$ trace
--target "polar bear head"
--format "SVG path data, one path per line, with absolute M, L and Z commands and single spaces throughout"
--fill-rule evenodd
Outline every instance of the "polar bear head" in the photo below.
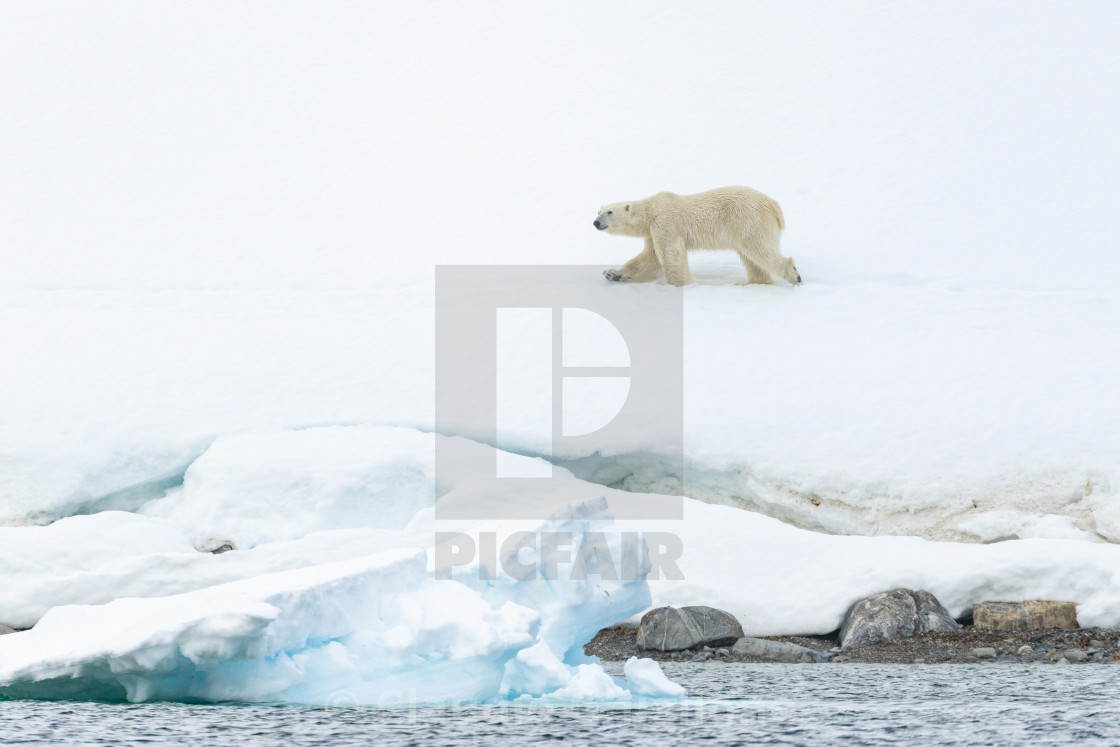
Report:
M 594 227 L 599 230 L 604 230 L 608 233 L 623 235 L 638 235 L 639 228 L 636 224 L 634 211 L 631 203 L 613 203 L 600 208 L 599 214 L 593 223 Z

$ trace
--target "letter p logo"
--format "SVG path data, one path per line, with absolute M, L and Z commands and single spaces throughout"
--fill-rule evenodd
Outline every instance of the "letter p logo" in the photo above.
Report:
M 516 487 L 525 498 L 524 505 L 499 507 L 483 501 L 473 507 L 436 505 L 436 518 L 548 518 L 526 511 L 534 496 L 546 491 L 556 465 L 600 455 L 639 454 L 662 462 L 670 483 L 683 477 L 683 295 L 681 289 L 658 285 L 631 286 L 602 282 L 601 268 L 584 266 L 438 266 L 436 272 L 436 431 L 445 436 L 459 435 L 500 449 L 491 459 L 481 458 L 479 446 L 463 439 L 436 439 L 437 482 L 441 473 L 469 468 L 473 477 L 483 476 L 498 488 Z M 679 518 L 656 510 L 649 518 Z
M 560 439 L 591 434 L 603 429 L 623 410 L 630 388 L 630 353 L 619 330 L 599 313 L 581 308 L 545 308 L 500 308 L 496 310 L 496 446 L 503 451 L 496 452 L 497 477 L 551 478 L 552 472 L 553 443 Z M 532 461 L 516 455 L 527 451 L 545 457 Z

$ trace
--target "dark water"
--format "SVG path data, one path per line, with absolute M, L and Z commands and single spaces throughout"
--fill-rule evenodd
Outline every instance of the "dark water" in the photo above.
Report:
M 535 744 L 558 740 L 602 744 L 668 744 L 701 741 L 714 744 L 933 745 L 980 745 L 1003 744 L 1060 745 L 1120 744 L 1120 665 L 814 665 L 666 664 L 666 673 L 689 689 L 690 701 L 639 707 L 586 707 L 572 708 L 505 706 L 400 709 L 158 704 L 120 705 L 18 701 L 0 702 L 0 745 L 49 745 L 286 745 Z

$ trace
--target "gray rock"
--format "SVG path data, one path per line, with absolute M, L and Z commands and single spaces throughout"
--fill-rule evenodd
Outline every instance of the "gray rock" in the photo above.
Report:
M 992 647 L 978 647 L 970 650 L 969 655 L 978 658 L 996 658 L 997 654 L 996 649 Z
M 1064 658 L 1068 659 L 1071 662 L 1083 662 L 1088 659 L 1088 655 L 1086 651 L 1079 649 L 1070 649 L 1063 652 Z
M 639 649 L 664 651 L 680 651 L 706 645 L 714 647 L 731 645 L 744 636 L 742 627 L 734 616 L 721 610 L 703 606 L 681 608 L 663 607 L 651 610 L 644 615 L 639 625 L 637 636 L 637 645 Z
M 736 642 L 731 651 L 734 655 L 759 661 L 774 662 L 799 663 L 808 656 L 807 661 L 815 663 L 829 661 L 829 654 L 809 648 L 790 643 L 749 637 L 743 637 Z
M 1057 665 L 1068 665 L 1071 663 L 1070 662 L 1067 658 L 1063 657 L 1054 663 Z
M 1017 653 L 1021 655 L 1028 655 L 1033 653 L 1032 647 L 1028 645 L 1023 645 L 1018 649 Z
M 4 635 L 14 633 L 19 631 L 5 624 L 0 623 L 0 635 Z
M 691 660 L 694 662 L 702 662 L 707 660 L 711 657 L 710 653 L 705 651 L 697 654 L 693 656 Z
M 1045 629 L 1079 629 L 1076 614 L 1076 604 L 1071 602 L 1047 601 L 1035 600 L 1023 602 L 983 602 L 975 606 L 973 611 L 974 625 L 979 630 L 1018 632 Z
M 877 594 L 855 603 L 846 613 L 840 632 L 841 649 L 845 651 L 888 642 L 926 632 L 958 630 L 961 626 L 953 619 L 932 594 L 923 590 L 897 589 Z
M 213 554 L 222 554 L 237 549 L 236 544 L 231 540 L 210 539 L 196 548 L 201 552 Z
M 1107 646 L 1105 643 L 1097 639 L 1091 639 L 1089 642 L 1089 646 L 1098 650 L 1103 649 Z

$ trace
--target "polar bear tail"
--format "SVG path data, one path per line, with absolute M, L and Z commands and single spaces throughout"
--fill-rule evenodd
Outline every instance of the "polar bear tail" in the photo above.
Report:
M 784 230 L 785 226 L 784 216 L 781 208 L 779 204 L 775 201 L 773 202 L 778 225 L 780 230 Z

